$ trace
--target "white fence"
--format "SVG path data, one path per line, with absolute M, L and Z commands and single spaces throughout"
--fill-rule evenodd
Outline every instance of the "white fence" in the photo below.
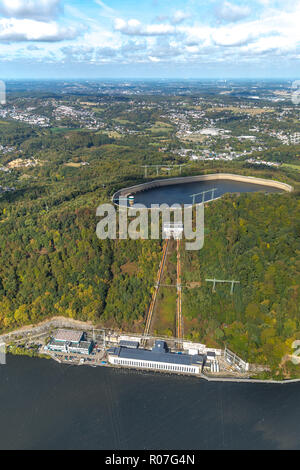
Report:
M 5 83 L 1 80 L 0 81 L 0 105 L 5 105 L 6 103 L 6 87 Z
M 5 365 L 6 363 L 6 345 L 5 343 L 1 343 L 0 346 L 0 365 Z

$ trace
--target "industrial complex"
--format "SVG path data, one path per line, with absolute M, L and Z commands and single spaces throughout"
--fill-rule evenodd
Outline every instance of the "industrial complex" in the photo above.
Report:
M 40 355 L 46 355 L 60 363 L 79 365 L 85 364 L 94 367 L 103 366 L 178 374 L 183 375 L 191 375 L 209 379 L 214 378 L 218 380 L 225 377 L 247 379 L 252 372 L 259 373 L 265 371 L 261 366 L 247 363 L 226 347 L 222 349 L 210 348 L 204 344 L 189 341 L 175 337 L 163 337 L 139 335 L 135 333 L 124 333 L 110 329 L 97 329 L 90 325 L 86 325 L 86 332 L 80 329 L 80 325 L 74 325 L 74 321 L 55 319 L 30 329 L 8 333 L 1 338 L 4 344 L 21 344 L 25 342 L 27 349 L 36 351 Z
M 69 360 L 77 357 L 81 357 L 80 362 L 91 361 L 98 365 L 108 365 L 174 373 L 200 375 L 204 368 L 217 371 L 218 367 L 218 361 L 216 353 L 212 351 L 203 351 L 198 348 L 188 349 L 181 351 L 170 349 L 166 341 L 159 339 L 155 339 L 151 348 L 146 349 L 141 338 L 120 337 L 117 344 L 112 344 L 109 340 L 106 348 L 103 343 L 100 351 L 99 346 L 93 341 L 87 340 L 87 335 L 82 331 L 63 329 L 58 329 L 53 334 L 43 350 L 56 359 Z M 97 354 L 101 351 L 101 361 L 97 361 Z
M 197 354 L 193 355 L 187 354 L 182 354 L 169 352 L 167 345 L 164 341 L 156 340 L 152 350 L 139 349 L 138 344 L 134 346 L 130 342 L 127 346 L 124 340 L 121 346 L 114 348 L 108 350 L 108 359 L 111 364 L 128 367 L 175 372 L 193 374 L 201 374 L 205 361 L 205 356 Z

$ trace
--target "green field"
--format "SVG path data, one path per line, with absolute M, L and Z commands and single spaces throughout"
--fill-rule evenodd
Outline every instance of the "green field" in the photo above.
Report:
M 160 289 L 158 297 L 154 323 L 153 327 L 155 334 L 167 336 L 174 336 L 176 328 L 176 311 L 177 305 L 176 301 L 177 297 L 177 293 L 176 288 L 168 288 L 164 287 Z
M 170 132 L 174 129 L 173 128 L 170 124 L 163 122 L 157 121 L 152 127 L 148 129 L 150 132 L 156 134 L 154 133 L 166 132 Z
M 126 119 L 118 118 L 114 118 L 113 121 L 117 122 L 124 125 L 128 124 L 132 124 L 132 121 L 130 121 Z
M 54 127 L 50 130 L 54 133 L 62 133 L 77 132 L 81 132 L 86 130 L 87 129 L 79 128 L 70 128 L 58 127 Z
M 292 164 L 283 163 L 285 164 L 281 165 L 284 167 L 293 169 L 297 171 L 300 171 L 300 165 Z

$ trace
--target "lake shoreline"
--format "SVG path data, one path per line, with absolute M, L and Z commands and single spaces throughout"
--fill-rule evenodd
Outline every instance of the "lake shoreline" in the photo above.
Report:
M 154 180 L 118 190 L 112 197 L 112 202 L 115 203 L 121 197 L 127 197 L 134 194 L 156 188 L 163 188 L 167 186 L 183 185 L 186 184 L 221 180 L 260 185 L 263 187 L 270 187 L 290 193 L 294 191 L 294 188 L 290 185 L 286 183 L 274 180 L 228 173 L 218 173 L 214 174 L 200 175 L 195 176 L 181 177 Z

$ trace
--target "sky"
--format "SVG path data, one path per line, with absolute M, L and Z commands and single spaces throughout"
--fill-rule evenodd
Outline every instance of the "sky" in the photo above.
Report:
M 162 78 L 186 79 L 209 78 L 287 78 L 300 79 L 300 0 L 59 0 L 0 0 L 0 79 L 17 79 L 32 78 L 41 79 Z

